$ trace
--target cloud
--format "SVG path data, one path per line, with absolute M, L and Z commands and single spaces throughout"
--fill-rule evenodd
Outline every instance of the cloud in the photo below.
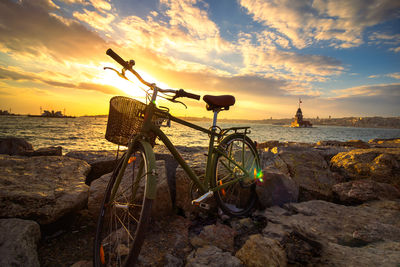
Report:
M 96 11 L 90 11 L 86 9 L 85 8 L 83 13 L 75 12 L 77 11 L 73 12 L 73 16 L 81 21 L 82 21 L 88 24 L 94 28 L 99 30 L 112 31 L 110 24 L 115 18 L 115 16 L 109 13 L 104 13 L 102 12 L 100 13 Z
M 9 80 L 21 82 L 24 81 L 28 81 L 32 82 L 45 84 L 56 87 L 65 88 L 69 88 L 83 90 L 89 90 L 101 92 L 106 94 L 110 94 L 114 95 L 119 94 L 122 92 L 120 90 L 113 86 L 95 83 L 87 82 L 83 82 L 75 83 L 71 81 L 52 80 L 47 78 L 42 77 L 42 75 L 33 73 L 25 72 L 15 68 L 11 70 L 6 69 L 0 66 L 0 80 Z
M 393 73 L 378 75 L 371 75 L 367 77 L 372 79 L 374 78 L 389 77 L 395 79 L 400 79 L 400 72 L 395 72 L 397 73 Z
M 358 97 L 392 97 L 395 99 L 400 100 L 400 83 L 394 83 L 392 84 L 385 84 L 367 85 L 359 86 L 345 89 L 333 90 L 333 93 L 335 93 L 338 95 L 335 97 L 332 99 L 348 98 L 357 96 Z
M 293 1 L 287 0 L 272 0 L 268 1 L 256 0 L 240 0 L 240 3 L 255 20 L 262 23 L 267 27 L 278 32 L 289 39 L 292 45 L 297 48 L 304 48 L 309 46 L 317 41 L 327 41 L 333 46 L 343 48 L 357 47 L 363 43 L 362 34 L 367 27 L 373 26 L 396 17 L 400 6 L 400 1 L 380 0 L 371 0 L 367 1 L 361 0 L 314 0 L 316 1 L 304 0 Z
M 106 43 L 100 36 L 93 32 L 88 30 L 79 23 L 71 21 L 68 25 L 48 13 L 48 10 L 39 5 L 24 1 L 16 3 L 9 0 L 0 2 L 0 35 L 0 51 L 8 53 L 21 54 L 26 54 L 36 56 L 45 55 L 53 58 L 61 62 L 68 60 L 91 61 L 98 56 L 103 54 L 107 47 Z

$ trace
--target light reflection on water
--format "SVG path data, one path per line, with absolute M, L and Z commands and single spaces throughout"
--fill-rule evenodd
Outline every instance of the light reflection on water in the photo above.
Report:
M 102 150 L 115 149 L 118 147 L 104 139 L 106 127 L 107 118 L 82 117 L 74 118 L 48 118 L 17 116 L 0 116 L 0 137 L 11 136 L 24 138 L 36 148 L 51 146 L 62 146 L 64 152 L 75 150 Z M 291 128 L 286 126 L 249 123 L 245 124 L 239 123 L 221 123 L 218 125 L 222 128 L 246 126 L 251 126 L 251 132 L 250 137 L 257 142 L 262 142 L 272 140 L 284 141 L 305 142 L 311 143 L 323 140 L 336 140 L 340 141 L 355 140 L 361 140 L 366 141 L 376 138 L 400 138 L 400 129 L 364 128 L 347 127 L 325 126 L 317 126 L 313 128 Z M 181 125 L 172 122 L 172 128 L 162 128 L 167 135 L 175 145 L 192 146 L 208 146 L 208 135 Z M 210 128 L 210 122 L 194 122 L 205 128 Z

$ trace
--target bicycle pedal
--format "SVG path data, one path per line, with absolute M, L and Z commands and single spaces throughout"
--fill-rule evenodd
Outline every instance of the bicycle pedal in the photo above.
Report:
M 207 205 L 209 205 L 205 203 L 201 203 L 205 200 L 211 197 L 212 195 L 213 197 L 213 191 L 208 191 L 208 192 L 196 199 L 192 200 L 192 205 L 197 206 Z

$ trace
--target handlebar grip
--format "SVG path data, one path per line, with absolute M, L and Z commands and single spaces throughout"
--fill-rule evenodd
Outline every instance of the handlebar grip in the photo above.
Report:
M 106 51 L 106 54 L 112 58 L 121 65 L 125 68 L 128 69 L 130 69 L 130 67 L 126 61 L 125 61 L 117 54 L 110 48 Z
M 181 88 L 178 92 L 179 97 L 185 97 L 197 100 L 200 100 L 200 95 L 198 95 L 190 93 L 187 92 L 182 89 Z

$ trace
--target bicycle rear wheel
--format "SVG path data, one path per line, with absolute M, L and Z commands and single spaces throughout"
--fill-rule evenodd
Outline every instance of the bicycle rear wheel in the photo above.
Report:
M 255 188 L 255 183 L 254 170 L 259 171 L 260 167 L 259 159 L 256 148 L 252 140 L 243 134 L 235 133 L 226 137 L 221 141 L 220 145 L 225 151 L 225 155 L 218 154 L 216 159 L 214 162 L 213 171 L 215 175 L 214 179 L 212 179 L 212 187 L 219 186 L 243 176 L 242 180 L 232 184 L 215 192 L 214 196 L 219 206 L 224 213 L 232 217 L 243 216 L 248 214 L 254 206 L 257 199 Z M 242 170 L 238 166 L 247 171 L 248 175 Z
M 152 199 L 146 198 L 146 184 L 149 172 L 149 160 L 142 146 L 138 144 L 131 154 L 125 154 L 121 159 L 117 167 L 111 177 L 104 196 L 97 225 L 94 248 L 94 266 L 98 267 L 109 266 L 132 266 L 136 263 L 143 242 L 151 211 Z M 123 171 L 123 176 L 119 185 L 116 184 L 116 178 L 121 171 Z M 127 156 L 129 159 L 125 169 L 123 169 L 123 162 Z M 112 194 L 113 188 L 118 186 L 114 198 L 110 199 Z

